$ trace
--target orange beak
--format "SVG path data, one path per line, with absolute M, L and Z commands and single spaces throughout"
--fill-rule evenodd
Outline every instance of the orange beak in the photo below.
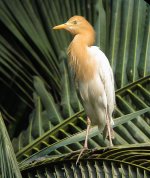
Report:
M 53 27 L 54 30 L 59 30 L 64 29 L 68 26 L 66 24 L 63 24 Z

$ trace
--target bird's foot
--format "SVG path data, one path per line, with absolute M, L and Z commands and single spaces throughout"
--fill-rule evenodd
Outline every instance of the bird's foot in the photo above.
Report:
M 110 131 L 111 139 L 114 139 L 115 138 L 114 134 L 115 136 L 113 128 L 110 128 Z M 104 140 L 105 138 L 109 138 L 108 131 L 106 131 L 106 137 L 105 135 Z
M 84 151 L 88 150 L 88 147 L 83 147 L 81 150 L 76 162 L 76 166 L 78 163 L 80 158 Z

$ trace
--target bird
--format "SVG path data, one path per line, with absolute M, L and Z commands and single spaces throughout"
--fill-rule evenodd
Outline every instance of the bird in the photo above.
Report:
M 53 27 L 54 30 L 59 30 L 63 29 L 69 32 L 73 35 L 73 39 L 70 44 L 67 50 L 68 57 L 68 61 L 70 68 L 74 75 L 74 81 L 76 84 L 76 89 L 80 96 L 85 112 L 87 116 L 87 124 L 86 135 L 84 145 L 78 157 L 76 164 L 77 164 L 84 150 L 88 149 L 88 137 L 91 125 L 97 125 L 99 130 L 103 135 L 104 139 L 108 135 L 110 148 L 113 146 L 112 140 L 114 137 L 114 133 L 113 128 L 114 122 L 112 116 L 116 103 L 115 98 L 114 75 L 108 59 L 99 47 L 94 46 L 96 35 L 96 33 L 92 25 L 85 18 L 81 16 L 76 15 L 71 17 L 67 22 Z

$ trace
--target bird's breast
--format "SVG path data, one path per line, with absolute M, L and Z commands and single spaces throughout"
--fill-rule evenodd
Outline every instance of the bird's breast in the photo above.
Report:
M 103 83 L 100 78 L 98 74 L 95 74 L 91 79 L 87 81 L 79 80 L 78 83 L 78 89 L 81 97 L 84 102 L 95 102 L 100 99 L 101 96 L 102 98 L 105 92 Z
M 95 61 L 94 56 L 92 56 L 89 50 L 89 47 L 88 47 L 84 45 L 72 42 L 69 47 L 68 49 L 69 63 L 72 69 L 75 74 L 75 77 L 77 81 L 81 81 L 86 82 L 90 80 L 95 77 L 94 76 L 96 71 L 96 59 Z

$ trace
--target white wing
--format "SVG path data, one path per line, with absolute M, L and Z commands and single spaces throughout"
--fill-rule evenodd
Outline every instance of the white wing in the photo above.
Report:
M 92 55 L 94 55 L 97 63 L 97 69 L 99 73 L 99 75 L 103 83 L 107 99 L 107 104 L 110 117 L 112 116 L 112 113 L 114 109 L 115 103 L 115 94 L 114 83 L 114 79 L 112 69 L 107 58 L 103 52 L 97 47 L 96 46 L 92 46 L 91 49 Z

